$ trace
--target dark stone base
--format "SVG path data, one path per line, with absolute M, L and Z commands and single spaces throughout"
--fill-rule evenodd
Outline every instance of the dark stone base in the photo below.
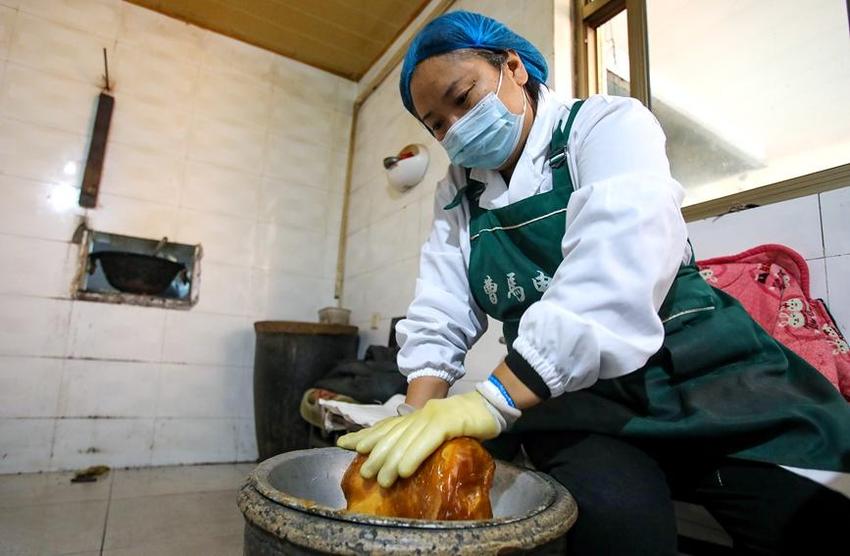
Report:
M 328 554 L 299 546 L 274 536 L 246 522 L 244 529 L 244 541 L 243 556 L 308 556 Z M 498 554 L 525 554 L 539 556 L 559 556 L 567 554 L 566 549 L 566 536 L 562 536 L 546 544 L 530 550 L 504 550 Z M 393 550 L 387 549 L 385 554 L 396 554 Z

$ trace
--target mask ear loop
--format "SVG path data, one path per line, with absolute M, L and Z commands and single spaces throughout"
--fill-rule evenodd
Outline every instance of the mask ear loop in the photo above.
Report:
M 524 87 L 521 87 L 522 91 L 523 101 L 523 107 L 521 113 L 524 118 L 527 106 L 527 94 Z M 502 82 L 503 76 L 503 64 L 500 68 L 500 75 L 497 87 L 495 94 L 498 98 Z

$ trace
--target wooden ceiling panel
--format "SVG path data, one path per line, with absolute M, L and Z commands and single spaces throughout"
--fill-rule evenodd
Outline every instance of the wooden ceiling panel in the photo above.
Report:
M 428 0 L 127 0 L 127 1 L 303 62 L 352 80 L 358 80 L 427 4 Z

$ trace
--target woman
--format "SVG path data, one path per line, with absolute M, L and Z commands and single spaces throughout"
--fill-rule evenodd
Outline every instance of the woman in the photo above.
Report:
M 414 39 L 404 61 L 399 88 L 406 108 L 439 140 L 453 161 L 447 176 L 437 187 L 434 229 L 423 248 L 416 296 L 397 331 L 401 346 L 398 363 L 410 382 L 406 401 L 413 411 L 341 438 L 338 445 L 370 455 L 361 472 L 387 486 L 411 474 L 444 440 L 463 435 L 485 440 L 495 455 L 510 459 L 522 444 L 533 464 L 565 485 L 578 501 L 579 518 L 568 538 L 574 554 L 676 554 L 676 531 L 671 496 L 701 503 L 721 522 L 741 550 L 770 553 L 807 551 L 842 534 L 839 524 L 850 523 L 850 498 L 779 466 L 850 472 L 850 410 L 836 390 L 812 368 L 767 335 L 732 298 L 708 286 L 699 276 L 680 210 L 683 188 L 670 176 L 662 129 L 650 112 L 634 99 L 595 96 L 583 101 L 562 100 L 544 86 L 548 67 L 536 48 L 493 19 L 466 12 L 452 12 L 433 21 Z M 463 375 L 464 354 L 486 329 L 486 314 L 502 322 L 509 354 L 473 392 L 446 398 L 449 386 Z

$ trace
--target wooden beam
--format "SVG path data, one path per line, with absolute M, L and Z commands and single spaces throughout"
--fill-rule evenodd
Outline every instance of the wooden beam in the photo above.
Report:
M 99 97 L 94 127 L 85 168 L 79 201 L 80 206 L 91 208 L 96 207 L 107 141 L 114 104 L 114 97 L 102 92 Z

